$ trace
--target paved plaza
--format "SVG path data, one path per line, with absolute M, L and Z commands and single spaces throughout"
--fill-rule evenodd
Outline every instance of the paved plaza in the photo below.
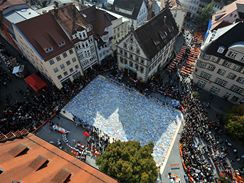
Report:
M 102 76 L 99 76 L 95 79 L 75 97 L 64 107 L 65 113 L 70 113 L 82 122 L 96 127 L 113 139 L 123 141 L 134 140 L 138 141 L 143 145 L 152 142 L 155 144 L 153 156 L 157 166 L 161 166 L 165 160 L 167 152 L 173 140 L 174 135 L 176 132 L 183 119 L 183 116 L 181 112 L 168 105 L 163 105 L 163 102 L 150 98 L 145 97 L 133 89 L 130 89 L 120 84 L 110 80 Z

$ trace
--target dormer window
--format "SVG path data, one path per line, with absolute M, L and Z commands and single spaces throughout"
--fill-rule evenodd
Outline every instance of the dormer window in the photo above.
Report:
M 51 53 L 49 52 L 53 51 L 53 48 L 51 47 L 49 48 L 45 48 L 45 52 L 47 53 Z
M 65 41 L 62 41 L 58 43 L 58 46 L 61 47 L 65 45 Z
M 225 48 L 221 46 L 220 46 L 217 51 L 217 52 L 222 54 L 224 52 Z

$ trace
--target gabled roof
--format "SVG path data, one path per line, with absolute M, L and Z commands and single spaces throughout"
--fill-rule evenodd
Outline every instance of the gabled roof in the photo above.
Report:
M 80 10 L 80 13 L 88 24 L 91 24 L 93 27 L 93 31 L 100 36 L 102 36 L 105 32 L 105 28 L 111 25 L 111 21 L 107 13 L 106 12 L 96 8 L 95 6 L 91 6 Z
M 225 6 L 220 10 L 215 13 L 212 17 L 212 23 L 211 30 L 215 30 L 221 27 L 223 27 L 224 24 L 222 23 L 225 22 L 226 24 L 227 20 L 225 20 L 225 18 L 234 12 L 237 11 L 239 15 L 239 17 L 236 17 L 236 19 L 239 18 L 244 18 L 244 17 L 240 16 L 244 13 L 244 0 L 238 0 L 230 4 Z M 234 22 L 230 22 L 228 23 L 232 23 Z
M 67 4 L 69 5 L 66 5 L 57 9 L 54 9 L 50 11 L 54 16 L 59 23 L 63 26 L 69 35 L 73 35 L 76 31 L 80 31 L 84 30 L 85 26 L 87 26 L 87 22 L 85 20 L 80 14 L 76 7 L 72 4 Z
M 146 55 L 149 59 L 153 58 L 156 54 L 178 34 L 178 28 L 172 15 L 169 9 L 165 9 L 160 12 L 160 14 L 156 16 L 146 23 L 134 31 L 134 33 L 135 37 Z
M 21 22 L 15 25 L 17 26 L 17 27 L 22 33 L 25 37 L 41 56 L 45 61 L 55 57 L 60 54 L 69 49 L 73 47 L 73 42 L 68 38 L 66 34 L 57 22 L 51 13 L 47 13 Z M 49 51 L 45 50 L 49 48 Z
M 227 57 L 225 57 L 225 55 L 227 52 L 229 47 L 230 47 L 236 43 L 237 43 L 244 40 L 244 33 L 243 35 L 244 29 L 244 22 L 239 22 L 234 24 L 233 24 L 217 30 L 213 33 L 209 34 L 202 48 L 203 51 L 207 54 L 216 56 L 230 61 L 237 64 L 242 65 L 244 66 L 244 64 Z M 223 53 L 219 53 L 216 51 L 220 48 L 218 47 L 222 47 L 225 49 Z M 212 42 L 210 38 L 211 36 L 213 37 L 212 40 Z
M 3 171 L 0 175 L 1 183 L 16 181 L 26 182 L 36 182 L 47 183 L 51 182 L 56 183 L 66 182 L 75 183 L 117 183 L 117 181 L 103 173 L 91 166 L 79 160 L 65 152 L 43 140 L 33 134 L 29 133 L 27 136 L 2 143 L 0 143 L 0 153 L 1 151 L 0 161 L 1 167 Z M 9 153 L 14 149 L 19 148 L 17 144 L 23 144 L 29 148 L 29 151 L 26 153 L 16 157 Z
M 114 0 L 113 6 L 112 7 L 112 11 L 113 11 L 119 14 L 128 18 L 135 19 L 137 19 L 140 9 L 144 0 Z M 132 12 L 131 16 L 130 14 L 123 13 L 116 10 L 116 8 L 118 8 L 129 11 L 133 11 Z

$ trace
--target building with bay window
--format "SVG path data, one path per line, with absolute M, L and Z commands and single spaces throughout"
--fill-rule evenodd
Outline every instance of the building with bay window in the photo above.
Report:
M 63 87 L 64 83 L 72 81 L 79 76 L 84 75 L 74 47 L 74 41 L 69 39 L 64 31 L 55 19 L 51 13 L 47 13 L 42 15 L 29 19 L 13 25 L 16 41 L 19 48 L 21 52 L 37 70 L 41 73 L 51 82 L 59 89 Z M 48 29 L 49 30 L 44 29 L 44 24 Z

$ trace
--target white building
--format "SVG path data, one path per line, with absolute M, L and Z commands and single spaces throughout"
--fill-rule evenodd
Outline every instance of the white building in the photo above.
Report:
M 103 10 L 107 12 L 112 24 L 112 33 L 113 37 L 112 42 L 112 49 L 115 50 L 116 50 L 116 46 L 118 42 L 122 39 L 128 34 L 131 23 L 128 18 L 122 16 L 113 12 L 107 10 Z
M 80 14 L 80 13 L 74 5 L 70 4 L 66 5 L 64 5 L 64 6 L 57 9 L 54 9 L 50 11 L 54 16 L 55 18 L 65 31 L 68 37 L 73 41 L 75 45 L 75 49 L 79 60 L 83 71 L 85 71 L 90 68 L 94 65 L 98 63 L 98 60 L 95 46 L 95 42 L 93 33 L 93 29 L 92 25 L 88 23 L 85 19 L 84 15 Z
M 106 12 L 96 8 L 95 6 L 91 6 L 93 7 L 88 7 L 80 10 L 80 12 L 87 24 L 91 25 L 92 30 L 95 43 L 96 50 L 97 54 L 98 62 L 100 65 L 104 59 L 112 54 L 112 47 L 113 31 L 112 24 L 110 19 Z
M 131 19 L 130 20 L 134 26 L 134 28 L 136 28 L 142 25 L 147 21 L 148 13 L 147 7 L 145 1 L 143 0 L 114 0 L 113 3 L 113 5 L 107 7 L 107 9 L 112 11 L 125 17 L 129 19 Z
M 166 6 L 167 1 L 169 4 L 169 8 L 172 14 L 179 29 L 179 34 L 182 31 L 186 15 L 187 11 L 184 8 L 179 2 L 180 1 L 174 0 L 160 0 L 161 5 L 161 9 L 165 8 Z
M 75 51 L 74 44 L 68 37 L 60 26 L 55 19 L 51 13 L 47 13 L 24 21 L 23 21 L 14 25 L 14 30 L 17 43 L 19 48 L 24 56 L 32 63 L 34 67 L 38 70 L 51 82 L 58 88 L 62 88 L 64 83 L 71 81 L 83 74 L 80 64 Z M 44 29 L 45 26 L 48 30 Z
M 154 17 L 149 21 L 134 31 L 132 31 L 118 44 L 117 51 L 118 68 L 133 78 L 145 82 L 149 79 L 161 68 L 167 65 L 171 56 L 173 52 L 175 40 L 178 34 L 178 29 L 173 17 L 171 13 L 168 9 L 165 9 L 160 12 L 160 14 Z
M 198 59 L 196 68 L 193 75 L 193 79 L 194 83 L 205 90 L 210 92 L 213 94 L 226 99 L 233 103 L 244 103 L 244 42 L 243 44 L 244 36 L 244 22 L 239 22 L 210 32 L 201 49 L 201 53 Z

